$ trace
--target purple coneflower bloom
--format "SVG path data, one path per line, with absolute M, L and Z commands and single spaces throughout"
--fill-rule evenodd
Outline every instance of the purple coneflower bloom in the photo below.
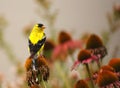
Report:
M 106 56 L 107 52 L 107 50 L 103 44 L 103 43 L 99 36 L 98 36 L 94 34 L 90 35 L 90 36 L 87 41 L 86 45 L 86 49 L 87 49 L 93 54 L 97 56 L 97 57 L 102 59 L 102 58 Z
M 76 68 L 80 63 L 84 64 L 88 64 L 93 61 L 97 61 L 98 59 L 96 56 L 91 54 L 91 52 L 85 49 L 84 49 L 79 52 L 77 60 L 75 61 L 72 67 L 72 70 Z
M 67 55 L 72 54 L 75 49 L 83 47 L 82 46 L 82 42 L 79 40 L 73 40 L 69 34 L 63 31 L 61 32 L 60 33 L 58 37 L 58 40 L 59 44 L 54 48 L 52 56 L 53 59 L 58 58 L 64 61 L 66 59 Z
M 96 82 L 99 88 L 120 88 L 120 82 L 117 76 L 114 72 L 103 70 L 101 70 L 98 75 Z

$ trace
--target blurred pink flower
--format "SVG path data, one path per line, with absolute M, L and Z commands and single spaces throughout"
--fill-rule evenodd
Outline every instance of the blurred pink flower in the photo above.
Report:
M 82 41 L 78 40 L 74 41 L 75 40 L 70 40 L 68 41 L 67 41 L 62 44 L 60 44 L 54 48 L 52 56 L 53 59 L 60 58 L 65 59 L 69 53 L 70 55 L 74 50 L 82 47 Z
M 120 12 L 120 4 L 115 4 L 113 8 L 114 8 L 115 11 Z

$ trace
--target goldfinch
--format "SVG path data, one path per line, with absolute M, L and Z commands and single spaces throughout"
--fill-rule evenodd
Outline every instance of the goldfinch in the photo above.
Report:
M 29 36 L 28 43 L 29 41 L 29 50 L 31 55 L 30 56 L 30 57 L 34 57 L 36 54 L 38 56 L 41 52 L 44 47 L 44 44 L 46 40 L 46 36 L 44 32 L 45 27 L 44 26 L 43 24 L 36 24 L 33 28 Z

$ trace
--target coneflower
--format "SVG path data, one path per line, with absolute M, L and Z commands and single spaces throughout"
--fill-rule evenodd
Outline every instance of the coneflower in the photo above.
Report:
M 37 85 L 33 85 L 29 88 L 41 88 L 41 87 Z
M 101 59 L 106 56 L 107 52 L 107 50 L 103 44 L 103 43 L 99 36 L 95 35 L 96 34 L 91 34 L 87 41 L 86 45 L 86 49 L 88 49 L 91 53 L 95 55 L 100 59 Z M 100 63 L 98 63 L 98 64 L 100 68 Z
M 62 31 L 59 33 L 58 40 L 59 44 L 63 46 L 61 47 L 66 47 L 67 48 L 69 52 L 73 52 L 76 48 L 81 48 L 82 44 L 82 41 L 78 40 L 73 40 L 70 34 L 64 31 Z
M 78 55 L 77 62 L 76 60 L 72 67 L 72 71 L 74 69 L 81 63 L 85 65 L 90 79 L 91 81 L 92 88 L 94 88 L 94 84 L 93 81 L 89 67 L 88 63 L 89 64 L 92 60 L 93 61 L 98 59 L 96 57 L 91 55 L 91 54 L 88 50 L 84 49 L 80 51 Z
M 91 34 L 87 41 L 86 48 L 87 49 L 97 49 L 95 48 L 103 47 L 104 46 L 102 41 L 99 36 L 98 36 L 95 34 Z
M 106 71 L 116 72 L 115 71 L 113 67 L 112 69 L 112 67 L 108 65 L 105 65 L 101 67 L 99 71 L 95 72 L 92 77 L 93 79 L 93 81 L 94 79 L 96 84 L 96 80 L 98 76 L 98 73 L 105 70 Z
M 78 80 L 77 83 L 76 83 L 74 88 L 89 88 L 87 83 L 85 82 L 87 81 L 82 80 Z
M 98 75 L 96 82 L 99 88 L 120 88 L 120 82 L 116 74 L 110 71 L 102 70 L 101 70 Z
M 39 87 L 39 83 L 40 85 L 42 81 L 47 81 L 49 77 L 49 68 L 47 63 L 45 59 L 45 57 L 41 56 L 37 57 L 36 59 L 30 58 L 27 59 L 25 64 L 26 72 L 26 79 L 28 83 L 28 87 L 29 85 L 30 87 L 38 85 Z
M 116 72 L 120 72 L 120 58 L 113 58 L 109 61 L 109 65 L 114 68 Z
M 25 67 L 26 71 L 29 71 L 31 69 L 32 63 L 32 57 L 31 59 L 30 57 L 26 59 L 25 63 Z
M 119 78 L 120 81 L 120 58 L 113 58 L 109 61 L 109 65 L 114 68 L 116 73 Z
M 91 52 L 86 49 L 82 49 L 78 54 L 77 60 L 75 62 L 72 67 L 72 70 L 76 68 L 80 63 L 84 64 L 88 64 L 93 61 L 97 61 L 98 58 L 95 56 L 91 54 Z
M 63 31 L 61 32 L 60 33 L 58 37 L 58 45 L 54 48 L 52 56 L 53 59 L 59 58 L 60 60 L 65 61 L 68 55 L 71 55 L 74 51 L 74 50 L 82 47 L 82 42 L 79 40 L 73 40 L 70 35 L 71 34 L 66 33 L 68 32 Z
M 42 74 L 43 80 L 46 81 L 48 80 L 49 76 L 49 68 L 45 57 L 41 56 L 39 56 L 38 60 L 37 58 L 37 62 L 38 66 L 37 64 L 38 68 L 39 72 L 40 70 L 40 74 Z
M 66 33 L 68 32 L 62 31 L 59 33 L 58 40 L 59 44 L 62 44 L 73 39 L 71 37 L 70 34 Z
M 115 72 L 115 69 L 112 67 L 108 65 L 105 65 L 101 67 L 100 70 L 104 70 L 108 71 Z

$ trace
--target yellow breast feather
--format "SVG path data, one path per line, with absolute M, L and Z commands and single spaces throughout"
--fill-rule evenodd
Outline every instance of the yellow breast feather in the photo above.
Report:
M 40 33 L 32 32 L 29 37 L 29 38 L 33 44 L 37 44 L 38 41 L 42 39 L 43 35 L 43 33 Z

